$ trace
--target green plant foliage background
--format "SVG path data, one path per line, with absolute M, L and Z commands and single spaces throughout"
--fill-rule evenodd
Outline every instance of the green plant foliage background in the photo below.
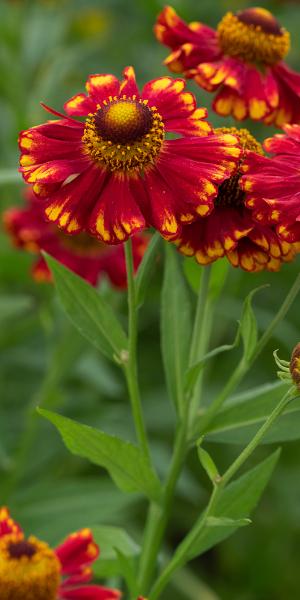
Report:
M 35 284 L 30 277 L 31 257 L 13 249 L 5 234 L 0 235 L 0 341 L 1 355 L 0 378 L 0 501 L 8 502 L 14 515 L 28 531 L 55 544 L 70 531 L 80 527 L 98 524 L 97 539 L 101 545 L 102 526 L 126 527 L 132 538 L 139 544 L 146 508 L 139 494 L 123 495 L 108 478 L 104 471 L 68 453 L 53 426 L 39 416 L 34 423 L 36 441 L 29 453 L 19 457 L 19 471 L 13 471 L 13 462 L 23 435 L 30 407 L 41 403 L 81 422 L 134 442 L 134 437 L 125 385 L 120 371 L 77 333 L 67 321 L 52 286 Z M 152 26 L 164 3 L 157 0 L 131 2 L 116 0 L 2 1 L 0 5 L 0 178 L 1 210 L 22 201 L 22 179 L 16 172 L 15 183 L 5 182 L 12 169 L 17 169 L 17 136 L 20 129 L 42 122 L 46 115 L 38 104 L 41 100 L 59 110 L 66 99 L 81 90 L 89 73 L 110 72 L 120 75 L 124 66 L 134 64 L 140 84 L 165 73 L 162 61 L 167 52 L 153 39 Z M 286 424 L 285 443 L 279 465 L 255 515 L 254 525 L 240 530 L 219 546 L 207 552 L 176 577 L 163 598 L 175 600 L 292 600 L 299 597 L 300 523 L 299 497 L 300 493 L 299 463 L 300 459 L 299 434 L 300 420 L 296 412 Z M 152 280 L 141 314 L 139 357 L 144 408 L 158 471 L 164 475 L 170 459 L 174 414 L 165 389 L 159 343 L 159 303 L 162 275 L 160 265 Z M 216 313 L 212 347 L 231 343 L 235 336 L 237 315 L 241 314 L 243 300 L 250 290 L 266 283 L 271 284 L 254 298 L 254 304 L 260 331 L 264 330 L 286 295 L 299 270 L 299 259 L 276 274 L 249 275 L 231 268 Z M 194 452 L 181 479 L 166 542 L 169 553 L 200 513 L 208 497 L 209 484 Z M 277 347 L 285 360 L 300 337 L 299 299 L 243 383 L 241 390 L 276 381 L 276 371 L 271 352 Z M 225 11 L 241 9 L 252 4 L 236 0 L 206 0 L 196 3 L 191 0 L 174 0 L 173 5 L 186 20 L 202 20 L 214 27 Z M 238 451 L 236 444 L 249 439 L 249 431 L 237 423 L 235 432 L 227 434 L 225 413 L 219 420 L 207 446 L 222 471 Z M 300 43 L 299 39 L 300 7 L 297 2 L 263 2 L 291 32 L 293 44 L 288 63 L 300 70 Z M 206 371 L 205 390 L 208 401 L 224 382 L 238 360 L 241 351 L 239 347 L 210 360 Z M 102 291 L 121 316 L 126 316 L 126 297 L 121 293 L 114 293 L 105 282 Z M 121 537 L 120 548 L 134 557 L 137 547 L 116 530 L 116 538 Z M 209 106 L 212 97 L 190 83 L 201 105 Z M 250 122 L 249 127 L 261 139 L 275 131 Z M 271 449 L 261 446 L 252 464 L 266 457 Z M 210 121 L 217 126 L 226 123 L 209 110 Z M 114 557 L 113 548 L 108 548 L 104 558 L 110 566 Z M 197 268 L 188 265 L 189 279 L 197 278 Z M 262 398 L 263 406 L 269 407 L 274 392 L 271 388 L 272 395 Z M 115 571 L 110 568 L 110 582 L 115 583 Z M 246 410 L 254 411 L 249 398 Z M 281 441 L 275 434 L 268 441 Z M 100 560 L 97 574 L 102 574 Z

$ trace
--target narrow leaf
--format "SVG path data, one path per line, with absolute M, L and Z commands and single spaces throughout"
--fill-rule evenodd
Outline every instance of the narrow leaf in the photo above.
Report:
M 185 282 L 180 266 L 178 257 L 174 249 L 171 245 L 166 245 L 165 270 L 161 302 L 161 343 L 163 360 L 169 394 L 176 407 L 180 411 L 182 401 L 184 394 L 184 374 L 186 370 L 188 362 L 188 352 L 190 343 L 191 329 L 191 310 L 188 291 Z
M 127 339 L 122 327 L 111 308 L 104 300 L 94 288 L 49 255 L 45 254 L 47 263 L 53 274 L 60 299 L 67 314 L 72 322 L 80 332 L 86 338 L 110 359 L 114 359 L 114 355 L 119 355 L 121 351 L 127 349 Z
M 207 439 L 218 442 L 241 444 L 247 443 L 253 436 L 280 400 L 286 389 L 286 384 L 283 382 L 277 382 L 256 387 L 232 398 L 231 402 L 220 411 L 209 425 L 206 435 Z M 284 413 L 275 422 L 262 441 L 263 444 L 300 439 L 300 400 L 296 399 L 288 405 Z
M 148 459 L 138 447 L 115 436 L 110 435 L 89 426 L 78 423 L 70 419 L 49 411 L 38 409 L 38 412 L 52 423 L 58 430 L 67 448 L 74 454 L 88 459 L 93 463 L 106 469 L 118 487 L 125 492 L 139 492 L 143 493 L 154 501 L 158 501 L 160 496 L 160 483 L 152 467 L 149 463 Z
M 194 386 L 198 378 L 199 374 L 209 360 L 222 353 L 234 349 L 238 345 L 240 336 L 238 329 L 235 339 L 233 343 L 220 346 L 216 348 L 204 355 L 202 359 L 191 367 L 188 370 L 185 375 L 185 388 L 187 392 L 191 390 Z
M 243 342 L 244 348 L 244 357 L 247 361 L 251 357 L 255 349 L 257 342 L 257 337 L 258 333 L 257 328 L 257 322 L 252 307 L 252 300 L 255 294 L 260 290 L 266 287 L 268 287 L 265 285 L 251 291 L 244 301 L 243 309 L 240 326 L 240 330 Z
M 119 553 L 123 558 L 123 564 L 128 563 L 128 568 L 131 563 L 131 559 L 135 559 L 139 554 L 140 550 L 139 546 L 135 543 L 125 530 L 117 527 L 102 525 L 91 527 L 96 542 L 99 546 L 101 550 L 101 557 L 94 565 L 93 569 L 95 574 L 99 577 L 112 577 L 120 574 L 119 567 Z
M 219 526 L 206 526 L 191 549 L 189 555 L 189 559 L 195 558 L 228 537 L 238 529 L 241 525 L 241 521 L 247 519 L 256 506 L 271 476 L 280 454 L 280 450 L 277 450 L 255 467 L 230 484 L 224 490 L 215 508 L 213 517 L 219 519 L 230 519 L 230 524 Z
M 251 519 L 246 518 L 238 519 L 232 519 L 224 517 L 208 517 L 207 520 L 207 526 L 210 527 L 229 527 L 227 526 L 234 527 L 239 527 L 246 526 L 250 524 L 251 524 Z
M 200 447 L 199 445 L 197 449 L 199 459 L 202 466 L 206 472 L 211 481 L 214 482 L 218 479 L 219 475 L 218 469 L 217 468 L 213 460 L 207 451 Z
M 152 238 L 149 244 L 138 269 L 136 277 L 136 297 L 137 305 L 140 306 L 143 304 L 149 283 L 155 267 L 157 257 L 159 250 L 161 239 L 160 235 L 157 233 L 155 233 Z

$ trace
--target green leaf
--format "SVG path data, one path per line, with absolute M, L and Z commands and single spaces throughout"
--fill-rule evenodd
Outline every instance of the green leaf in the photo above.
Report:
M 219 473 L 217 468 L 213 460 L 207 451 L 205 450 L 199 445 L 197 449 L 200 462 L 202 466 L 206 472 L 208 476 L 213 483 L 218 479 L 219 475 Z
M 23 295 L 6 295 L 2 294 L 0 298 L 0 318 L 1 322 L 5 323 L 8 319 L 17 318 L 28 311 L 33 308 L 33 302 L 31 297 Z
M 103 525 L 91 527 L 95 541 L 99 546 L 101 550 L 100 558 L 94 565 L 93 569 L 95 574 L 99 577 L 108 577 L 115 576 L 120 574 L 119 567 L 119 553 L 126 559 L 134 559 L 139 555 L 140 549 L 138 545 L 133 541 L 124 529 L 116 527 Z
M 222 259 L 217 261 L 212 264 L 211 269 L 211 273 L 209 290 L 209 294 L 212 300 L 217 299 L 219 296 L 225 284 L 229 269 L 229 264 L 227 258 Z
M 226 527 L 230 526 L 231 527 L 233 526 L 238 528 L 239 527 L 246 526 L 250 524 L 251 524 L 251 520 L 247 518 L 238 519 L 234 519 L 223 517 L 208 517 L 207 520 L 207 526 L 210 527 Z
M 22 178 L 19 172 L 17 166 L 14 170 L 14 168 L 8 169 L 10 168 L 2 169 L 0 171 L 0 185 L 8 184 L 13 183 L 17 183 L 21 184 L 22 182 Z
M 179 264 L 179 260 L 174 248 L 170 245 L 166 245 L 165 270 L 161 301 L 161 344 L 163 360 L 169 394 L 178 411 L 180 411 L 184 395 L 184 374 L 187 368 L 191 333 L 191 311 L 189 295 L 181 269 Z
M 256 506 L 271 476 L 280 455 L 280 450 L 278 449 L 258 465 L 227 486 L 221 495 L 216 505 L 213 517 L 219 519 L 230 519 L 230 524 L 226 525 L 223 520 L 222 526 L 214 526 L 206 525 L 200 534 L 198 539 L 190 550 L 189 555 L 190 560 L 202 554 L 206 551 L 231 535 L 236 531 L 238 527 L 245 524 L 244 520 L 249 516 Z
M 260 290 L 266 287 L 268 287 L 264 285 L 251 291 L 244 301 L 243 310 L 240 325 L 240 330 L 243 342 L 244 348 L 244 357 L 246 361 L 251 358 L 256 346 L 257 342 L 257 337 L 258 333 L 257 328 L 257 322 L 252 307 L 252 300 L 254 295 Z
M 74 454 L 88 459 L 93 463 L 106 469 L 118 487 L 125 492 L 141 492 L 154 501 L 158 501 L 160 497 L 160 483 L 148 459 L 138 447 L 115 436 L 110 435 L 89 426 L 81 424 L 55 413 L 38 408 L 38 412 L 52 423 L 58 430 L 67 448 Z
M 227 259 L 220 259 L 211 265 L 211 271 L 209 293 L 212 300 L 216 299 L 219 295 L 225 283 L 229 268 L 229 264 Z M 198 295 L 200 285 L 201 277 L 203 270 L 199 264 L 194 260 L 190 258 L 185 258 L 183 265 L 184 274 L 193 291 Z
M 199 374 L 209 360 L 217 355 L 235 348 L 239 342 L 240 335 L 238 329 L 236 337 L 233 343 L 220 346 L 207 353 L 201 360 L 188 369 L 185 375 L 185 388 L 187 392 L 194 386 L 198 378 Z
M 232 398 L 231 402 L 220 411 L 209 425 L 206 434 L 206 439 L 217 442 L 243 444 L 250 440 L 278 403 L 286 390 L 286 383 L 277 381 L 277 382 L 260 386 L 236 396 Z M 300 439 L 300 400 L 295 399 L 287 407 L 285 411 L 275 422 L 262 441 L 263 444 Z
M 46 253 L 45 256 L 47 263 L 53 274 L 60 299 L 67 314 L 70 319 L 83 336 L 89 340 L 99 350 L 112 360 L 115 355 L 119 356 L 122 350 L 126 350 L 128 345 L 127 338 L 123 329 L 110 306 L 104 300 L 94 288 L 77 275 L 72 272 Z
M 128 557 L 121 552 L 117 548 L 116 553 L 118 557 L 118 570 L 117 575 L 122 575 L 125 581 L 131 597 L 138 597 L 139 587 L 138 589 L 137 574 L 137 565 L 134 563 L 138 562 L 131 557 Z
M 159 234 L 155 233 L 152 238 L 149 244 L 138 269 L 136 277 L 136 296 L 137 306 L 141 306 L 143 304 L 149 283 L 155 267 L 157 255 L 159 251 L 159 247 L 161 242 L 161 238 Z

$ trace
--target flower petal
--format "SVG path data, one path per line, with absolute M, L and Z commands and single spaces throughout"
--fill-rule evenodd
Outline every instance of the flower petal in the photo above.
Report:
M 97 109 L 97 105 L 95 101 L 90 97 L 83 93 L 75 95 L 71 98 L 64 104 L 64 108 L 65 112 L 69 115 L 76 116 L 87 116 L 90 112 L 94 113 Z
M 124 94 L 128 96 L 132 96 L 136 95 L 137 96 L 139 95 L 139 91 L 136 83 L 135 72 L 132 66 L 127 66 L 123 71 L 123 76 L 124 78 L 120 85 L 119 95 L 123 95 Z
M 84 586 L 76 588 L 70 589 L 60 588 L 59 593 L 59 600 L 117 600 L 121 597 L 121 593 L 117 590 L 112 589 L 96 585 L 91 586 Z
M 22 530 L 18 523 L 15 522 L 11 517 L 8 508 L 4 507 L 0 507 L 0 538 L 6 535 L 14 533 L 22 533 Z
M 89 227 L 92 233 L 101 239 L 104 243 L 115 244 L 122 243 L 135 233 L 145 228 L 146 223 L 138 205 L 138 200 L 134 195 L 130 179 L 124 172 L 117 172 L 111 174 L 107 182 L 102 191 L 89 220 Z
M 105 181 L 106 172 L 99 168 L 92 166 L 80 175 L 75 178 L 70 182 L 63 185 L 45 201 L 44 207 L 44 211 L 48 220 L 55 223 L 68 233 L 74 234 L 87 229 L 88 221 Z
M 96 543 L 94 542 L 92 532 L 88 529 L 83 529 L 68 536 L 66 540 L 59 546 L 55 550 L 56 555 L 61 565 L 61 571 L 63 575 L 70 574 L 75 574 L 81 571 L 83 567 L 87 566 L 94 562 L 99 557 L 99 549 Z
M 184 91 L 186 85 L 184 79 L 173 79 L 170 77 L 162 77 L 146 83 L 142 92 L 142 98 L 149 101 L 149 106 L 155 106 L 162 117 L 167 130 L 172 130 L 172 126 L 168 121 L 171 119 L 176 119 L 186 117 L 195 111 L 196 107 L 196 101 L 194 96 L 192 93 Z
M 118 79 L 114 75 L 110 74 L 93 74 L 95 75 L 90 75 L 86 83 L 86 88 L 89 95 L 93 101 L 99 104 L 103 103 L 103 101 L 118 94 L 120 85 Z

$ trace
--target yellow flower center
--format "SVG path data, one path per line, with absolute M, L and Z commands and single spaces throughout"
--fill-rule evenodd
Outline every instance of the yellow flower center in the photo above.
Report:
M 240 168 L 244 160 L 245 156 L 243 153 L 237 171 L 230 178 L 226 180 L 220 185 L 217 197 L 215 201 L 215 206 L 227 206 L 236 207 L 244 205 L 245 193 L 239 186 L 239 182 L 241 175 Z M 261 144 L 252 136 L 246 128 L 238 129 L 233 127 L 231 128 L 219 128 L 214 131 L 224 134 L 228 133 L 237 136 L 244 151 L 246 150 L 253 151 L 259 154 L 263 154 L 263 150 Z
M 141 169 L 147 164 L 154 161 L 161 148 L 164 138 L 164 126 L 160 115 L 155 107 L 148 107 L 146 100 L 136 99 L 136 95 L 128 98 L 125 94 L 122 98 L 115 97 L 103 102 L 103 105 L 99 105 L 96 113 L 89 115 L 86 122 L 83 140 L 84 146 L 95 162 L 107 167 L 111 170 L 121 170 L 126 171 L 134 169 Z
M 23 534 L 18 533 L 4 536 L 0 540 L 0 596 L 1 600 L 56 600 L 60 581 L 60 564 L 54 553 L 47 544 L 38 540 L 32 536 L 25 540 Z
M 235 14 L 228 12 L 223 18 L 219 24 L 217 29 L 219 45 L 225 54 L 244 60 L 250 63 L 256 63 L 260 65 L 272 65 L 283 59 L 288 52 L 290 47 L 290 35 L 278 22 L 275 18 L 268 10 L 261 8 L 249 8 Z

